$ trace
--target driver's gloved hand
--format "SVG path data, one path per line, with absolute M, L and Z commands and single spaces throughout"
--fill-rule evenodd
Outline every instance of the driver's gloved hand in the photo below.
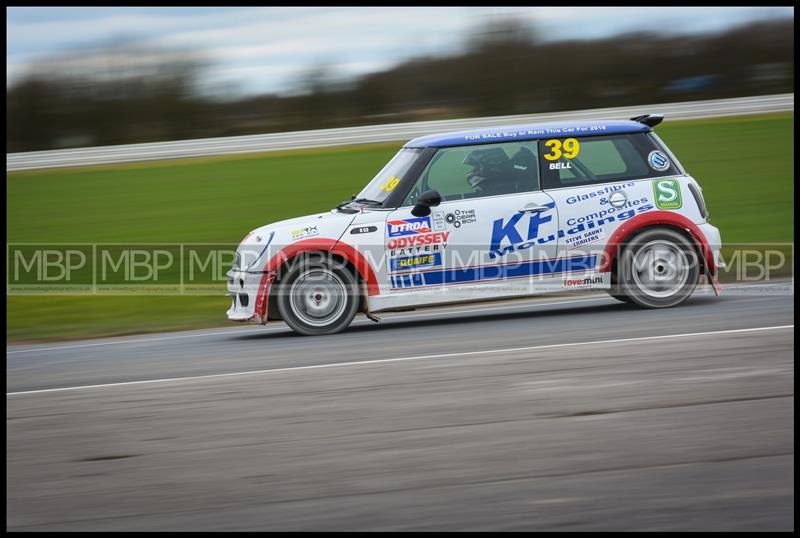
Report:
M 485 180 L 485 177 L 480 175 L 476 173 L 469 173 L 466 177 L 468 183 L 471 187 L 475 188 L 479 186 L 479 184 Z

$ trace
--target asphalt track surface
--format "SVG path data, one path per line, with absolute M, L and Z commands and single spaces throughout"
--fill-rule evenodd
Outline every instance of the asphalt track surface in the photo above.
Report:
M 380 325 L 360 319 L 345 333 L 323 337 L 298 337 L 279 324 L 7 348 L 7 530 L 791 530 L 794 526 L 794 327 L 793 288 L 790 282 L 780 288 L 731 288 L 719 299 L 703 290 L 680 308 L 643 311 L 601 295 L 581 295 L 388 314 Z

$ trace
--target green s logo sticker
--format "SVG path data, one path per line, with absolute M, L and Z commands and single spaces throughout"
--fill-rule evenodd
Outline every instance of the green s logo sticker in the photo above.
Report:
M 682 202 L 680 186 L 677 180 L 669 179 L 663 179 L 661 180 L 654 180 L 653 184 L 656 206 L 660 209 L 670 210 L 682 208 Z

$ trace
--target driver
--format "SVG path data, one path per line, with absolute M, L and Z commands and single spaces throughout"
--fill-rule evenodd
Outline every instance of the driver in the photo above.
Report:
M 513 168 L 510 160 L 504 151 L 500 148 L 477 149 L 468 154 L 461 163 L 472 166 L 472 170 L 466 174 L 467 183 L 482 195 L 494 195 L 515 192 Z

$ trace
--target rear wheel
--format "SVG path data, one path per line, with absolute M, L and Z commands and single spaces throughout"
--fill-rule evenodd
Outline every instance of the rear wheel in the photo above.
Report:
M 359 306 L 359 288 L 357 280 L 347 266 L 320 253 L 306 255 L 292 261 L 288 270 L 278 283 L 276 301 L 279 312 L 283 320 L 296 332 L 303 335 L 316 335 L 337 333 L 347 328 L 357 313 Z
M 699 277 L 700 265 L 697 252 L 692 243 L 682 234 L 673 230 L 662 228 L 656 228 L 643 231 L 628 242 L 622 251 L 619 262 L 618 287 L 614 292 L 622 294 L 633 303 L 646 308 L 663 308 L 675 306 L 687 300 L 696 287 Z

